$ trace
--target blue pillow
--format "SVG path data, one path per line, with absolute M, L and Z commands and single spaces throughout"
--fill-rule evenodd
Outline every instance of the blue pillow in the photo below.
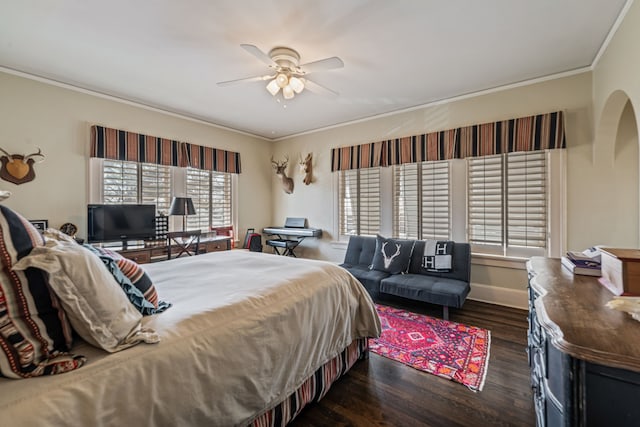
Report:
M 372 263 L 370 269 L 386 272 L 392 274 L 406 273 L 408 270 L 415 243 L 415 240 L 387 239 L 377 234 L 376 241 L 376 247 Z

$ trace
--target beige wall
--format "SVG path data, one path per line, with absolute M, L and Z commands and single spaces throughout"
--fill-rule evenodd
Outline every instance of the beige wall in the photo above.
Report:
M 567 140 L 566 161 L 566 231 L 566 249 L 579 250 L 596 243 L 624 247 L 639 247 L 640 239 L 638 156 L 638 107 L 640 100 L 640 56 L 635 45 L 640 38 L 640 4 L 634 3 L 594 71 L 492 92 L 364 121 L 271 143 L 203 124 L 6 74 L 0 74 L 0 147 L 16 153 L 29 152 L 39 145 L 47 156 L 45 163 L 38 164 L 36 181 L 18 186 L 0 180 L 0 189 L 9 189 L 15 194 L 5 203 L 33 219 L 48 218 L 54 227 L 70 220 L 79 225 L 84 234 L 87 197 L 87 160 L 89 125 L 94 123 L 241 152 L 243 171 L 239 178 L 239 237 L 243 236 L 247 227 L 261 228 L 271 224 L 281 224 L 287 216 L 308 217 L 311 226 L 322 228 L 325 234 L 321 240 L 307 239 L 300 250 L 307 257 L 338 261 L 343 259 L 345 247 L 336 243 L 336 216 L 335 177 L 330 171 L 330 148 L 558 110 L 565 111 Z M 473 265 L 472 280 L 476 288 L 518 292 L 521 297 L 527 284 L 524 270 L 478 264 Z M 289 172 L 295 182 L 294 194 L 285 195 L 268 162 L 272 154 L 277 158 L 291 157 Z M 309 152 L 314 154 L 314 182 L 306 187 L 294 159 Z
M 3 73 L 0 74 L 0 147 L 11 153 L 34 152 L 37 145 L 46 156 L 45 161 L 36 165 L 36 180 L 19 185 L 0 180 L 0 189 L 12 191 L 12 196 L 4 203 L 30 219 L 48 219 L 50 226 L 57 227 L 66 222 L 72 222 L 79 226 L 79 236 L 86 236 L 86 207 L 88 200 L 88 161 L 90 125 L 96 124 L 240 152 L 243 172 L 238 177 L 240 190 L 238 202 L 239 222 L 239 237 L 243 238 L 246 227 L 260 228 L 269 224 L 271 217 L 271 168 L 266 160 L 270 156 L 272 143 L 215 127 L 161 113 Z
M 363 143 L 387 138 L 404 136 L 541 113 L 562 110 L 566 112 L 567 157 L 570 167 L 567 173 L 568 182 L 576 182 L 575 173 L 591 160 L 574 154 L 592 145 L 591 118 L 591 72 L 576 75 L 496 92 L 428 107 L 301 136 L 277 142 L 274 151 L 277 158 L 288 154 L 297 158 L 298 153 L 314 152 L 315 181 L 309 187 L 302 186 L 300 173 L 294 176 L 297 186 L 293 194 L 287 195 L 280 191 L 273 192 L 274 220 L 290 215 L 308 217 L 312 226 L 325 229 L 325 236 L 322 241 L 305 243 L 305 255 L 336 261 L 343 260 L 345 248 L 331 242 L 337 239 L 334 175 L 330 172 L 330 148 Z M 526 285 L 525 271 L 475 264 L 472 270 L 472 281 L 479 285 L 524 290 Z M 573 236 L 569 236 L 569 243 L 572 239 L 580 240 Z
M 639 185 L 638 178 L 638 124 L 640 120 L 640 52 L 637 47 L 640 36 L 640 3 L 636 1 L 631 6 L 616 33 L 599 61 L 594 68 L 593 103 L 596 141 L 593 148 L 594 169 L 607 171 L 615 178 L 608 180 L 607 186 L 601 185 L 602 190 L 598 197 L 600 204 L 607 207 L 600 210 L 601 214 L 599 224 L 593 224 L 594 228 L 601 223 L 616 222 L 622 216 L 627 216 L 636 223 L 631 225 L 628 220 L 618 226 L 617 232 L 605 226 L 605 232 L 610 232 L 616 239 L 610 244 L 618 243 L 625 247 L 640 247 L 638 204 Z M 628 197 L 632 198 L 630 202 L 620 202 Z M 622 160 L 626 154 L 631 158 L 626 161 Z M 627 237 L 623 238 L 619 234 L 627 232 Z M 596 231 L 604 239 L 603 233 Z

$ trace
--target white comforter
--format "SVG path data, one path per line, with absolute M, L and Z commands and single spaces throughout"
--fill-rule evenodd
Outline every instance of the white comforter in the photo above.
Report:
M 373 303 L 364 288 L 346 271 L 330 263 L 235 250 L 144 265 L 155 284 L 161 298 L 174 304 L 167 312 L 144 318 L 144 324 L 157 330 L 162 339 L 159 344 L 142 344 L 115 354 L 109 354 L 84 343 L 74 347 L 73 353 L 87 355 L 88 363 L 77 371 L 54 376 L 17 380 L 0 379 L 0 419 L 12 426 L 221 426 L 244 425 L 261 412 L 280 402 L 326 361 L 334 357 L 356 338 L 380 335 L 380 324 Z

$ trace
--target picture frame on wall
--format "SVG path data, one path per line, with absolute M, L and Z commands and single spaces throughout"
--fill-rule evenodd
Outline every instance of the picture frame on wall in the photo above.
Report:
M 42 232 L 46 230 L 48 227 L 48 220 L 44 219 L 45 220 L 29 220 L 35 228 Z

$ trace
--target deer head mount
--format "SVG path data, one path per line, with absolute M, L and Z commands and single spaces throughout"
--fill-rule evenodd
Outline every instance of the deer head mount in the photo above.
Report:
M 300 168 L 304 175 L 303 181 L 305 185 L 309 185 L 312 181 L 312 154 L 308 153 L 304 161 L 301 156 L 299 162 Z
M 41 153 L 41 149 L 39 147 L 37 152 L 26 155 L 16 154 L 10 154 L 5 150 L 0 147 L 0 152 L 4 154 L 0 158 L 1 165 L 0 168 L 0 178 L 17 185 L 35 180 L 35 172 L 33 167 L 34 163 L 38 163 L 43 161 L 45 156 Z
M 384 242 L 382 245 L 381 250 L 384 260 L 384 268 L 388 269 L 393 259 L 400 255 L 400 250 L 401 246 L 400 244 L 396 244 L 396 251 L 393 255 L 389 256 L 388 257 L 385 251 L 385 246 L 386 246 L 388 242 Z
M 290 194 L 293 192 L 294 184 L 293 179 L 286 175 L 286 170 L 288 163 L 288 156 L 285 156 L 285 160 L 282 162 L 277 162 L 271 156 L 271 161 L 275 170 L 277 175 L 281 178 L 282 188 L 286 194 Z

